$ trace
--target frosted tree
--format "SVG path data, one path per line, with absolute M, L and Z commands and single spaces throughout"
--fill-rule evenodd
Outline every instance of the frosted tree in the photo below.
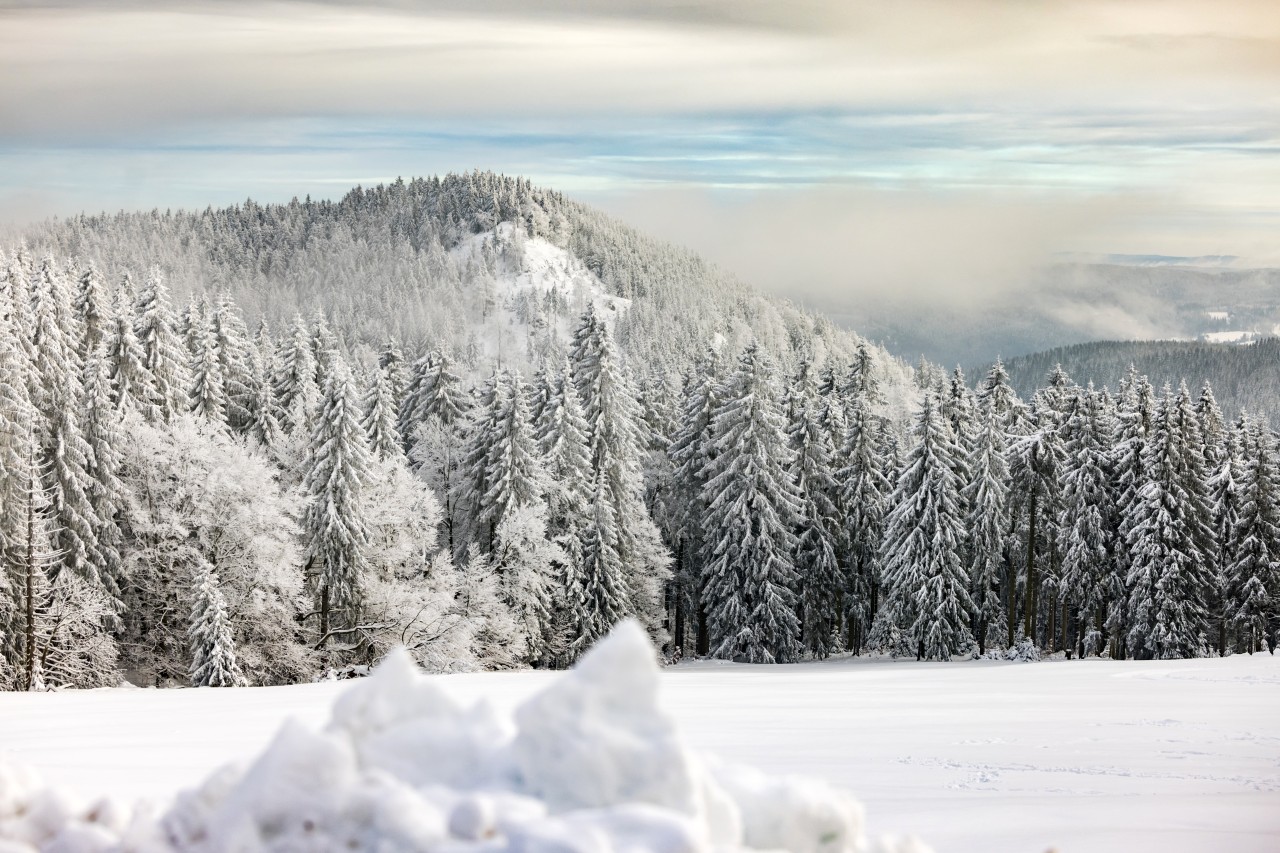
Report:
M 19 346 L 6 296 L 0 295 L 0 555 L 9 570 L 0 573 L 0 602 L 4 607 L 4 629 L 0 636 L 0 643 L 11 669 L 21 670 L 23 633 L 18 604 L 25 595 L 25 578 L 19 569 L 26 568 L 27 546 L 31 538 L 28 523 L 35 520 L 27 511 L 28 500 L 37 476 L 34 427 L 35 413 L 29 398 L 26 358 Z
M 1149 381 L 1131 366 L 1120 387 L 1117 403 L 1117 441 L 1111 452 L 1113 487 L 1118 524 L 1114 566 L 1107 578 L 1109 606 L 1106 628 L 1112 638 L 1111 657 L 1120 659 L 1128 652 L 1128 637 L 1129 572 L 1132 560 L 1132 551 L 1128 544 L 1139 517 L 1137 508 L 1141 492 L 1149 478 L 1144 456 L 1155 412 L 1154 393 Z
M 539 451 L 532 431 L 527 404 L 527 389 L 518 371 L 501 376 L 502 393 L 494 396 L 496 415 L 493 420 L 493 431 L 488 435 L 484 482 L 487 486 L 480 500 L 477 518 L 480 528 L 494 531 L 488 549 L 496 545 L 497 529 L 511 513 L 522 507 L 540 507 L 547 488 Z M 541 521 L 545 529 L 545 515 Z
M 136 412 L 150 418 L 157 405 L 157 392 L 154 379 L 146 366 L 146 356 L 135 334 L 132 307 L 134 298 L 130 281 L 127 277 L 116 295 L 115 311 L 105 332 L 105 356 L 110 384 L 112 404 L 123 412 Z
M 519 504 L 512 507 L 497 525 L 494 546 L 489 558 L 504 598 L 519 630 L 519 644 L 525 647 L 519 657 L 526 663 L 549 663 L 565 651 L 567 639 L 558 634 L 554 617 L 554 583 L 555 565 L 563 563 L 564 555 L 558 544 L 547 537 L 545 504 Z
M 384 368 L 377 368 L 372 373 L 370 384 L 365 394 L 362 425 L 368 437 L 371 451 L 380 461 L 405 460 L 405 455 L 396 423 L 397 408 L 393 394 L 392 380 Z
M 471 545 L 475 545 L 483 556 L 491 547 L 493 535 L 492 526 L 487 524 L 489 514 L 485 503 L 489 490 L 490 449 L 499 434 L 501 417 L 506 401 L 507 385 L 495 370 L 477 391 L 475 404 L 466 423 L 462 425 L 464 444 L 458 462 L 458 475 L 452 484 L 451 503 L 460 520 L 454 535 L 458 551 L 454 558 L 461 558 Z
M 970 587 L 973 606 L 973 631 L 981 653 L 985 653 L 988 643 L 1005 634 L 1004 605 L 1002 591 L 1009 569 L 1007 549 L 1010 521 L 1009 498 L 1009 471 L 1007 459 L 1007 439 L 993 410 L 984 408 L 978 414 L 969 463 L 972 478 L 964 487 L 964 504 L 967 510 L 966 525 L 969 532 L 969 561 Z
M 857 650 L 863 646 L 879 606 L 884 522 L 889 494 L 892 490 L 887 474 L 886 449 L 881 434 L 881 425 L 872 412 L 867 396 L 854 397 L 849 407 L 841 456 L 843 464 L 836 476 L 840 489 L 839 508 L 842 512 L 843 537 L 846 565 L 844 612 L 849 624 L 850 648 Z M 829 408 L 831 403 L 824 401 L 824 409 Z
M 610 491 L 605 481 L 608 474 L 602 471 L 595 475 L 588 527 L 584 532 L 582 566 L 578 575 L 571 578 L 567 593 L 571 642 L 568 657 L 576 658 L 609 633 L 616 623 L 630 614 L 626 609 L 629 593 L 624 563 L 617 549 L 619 518 L 610 501 Z
M 712 427 L 712 416 L 719 401 L 716 395 L 720 370 L 715 349 L 707 349 L 687 379 L 678 425 L 668 449 L 675 492 L 673 497 L 675 530 L 671 537 L 676 562 L 673 580 L 673 596 L 675 600 L 674 643 L 684 648 L 687 621 L 696 621 L 695 650 L 699 655 L 709 653 L 705 610 L 701 601 L 702 572 L 700 556 L 703 552 L 704 536 L 701 520 L 705 513 L 704 492 L 706 466 L 715 454 Z
M 191 378 L 190 395 L 190 410 L 195 416 L 217 424 L 226 424 L 228 414 L 228 400 L 216 331 L 208 324 L 203 323 L 193 329 L 191 334 L 192 354 L 189 372 Z
M 179 336 L 167 288 L 157 270 L 152 270 L 140 291 L 135 306 L 134 332 L 143 352 L 143 365 L 150 375 L 155 392 L 154 401 L 156 412 L 163 420 L 169 420 L 176 414 L 188 412 L 190 402 L 188 392 L 191 386 L 185 349 Z
M 1011 499 L 1025 522 L 1021 579 L 1022 591 L 1023 635 L 1033 642 L 1037 642 L 1042 593 L 1056 591 L 1055 561 L 1064 453 L 1061 438 L 1051 414 L 1038 415 L 1035 430 L 1011 443 L 1010 450 Z M 1009 636 L 1013 637 L 1017 609 L 1012 596 L 1008 604 Z
M 92 353 L 97 351 L 113 321 L 111 302 L 100 275 L 91 263 L 79 277 L 73 307 L 81 332 L 81 338 L 79 352 L 82 358 L 86 358 Z
M 248 405 L 246 433 L 262 447 L 273 454 L 280 449 L 283 433 L 277 413 L 278 406 L 273 387 L 273 370 L 266 356 L 254 360 L 254 366 L 257 371 Z
M 345 362 L 335 357 L 310 439 L 305 465 L 305 490 L 310 500 L 303 519 L 303 527 L 308 544 L 309 575 L 317 592 L 321 642 L 325 644 L 332 635 L 352 632 L 359 619 L 363 577 L 368 561 L 368 531 L 361 496 L 368 482 L 371 461 L 366 436 L 360 424 L 361 410 L 360 398 Z
M 1175 398 L 1168 389 L 1157 407 L 1142 460 L 1149 479 L 1138 494 L 1126 540 L 1131 556 L 1127 580 L 1130 589 L 1128 605 L 1129 625 L 1127 641 L 1130 654 L 1136 657 L 1165 659 L 1197 656 L 1204 644 L 1209 621 L 1204 602 L 1213 585 L 1212 558 L 1212 535 L 1206 498 L 1198 422 L 1185 389 Z
M 225 294 L 217 300 L 210 317 L 210 326 L 216 343 L 217 355 L 226 403 L 226 419 L 229 426 L 238 433 L 245 433 L 249 427 L 255 387 L 258 377 L 253 361 L 252 343 L 240 313 L 230 298 Z
M 1071 401 L 1063 428 L 1065 457 L 1063 468 L 1059 526 L 1064 538 L 1061 582 L 1065 608 L 1073 609 L 1079 635 L 1077 643 L 1063 643 L 1064 649 L 1078 646 L 1081 656 L 1101 653 L 1107 601 L 1106 574 L 1113 559 L 1115 524 L 1109 455 L 1114 439 L 1110 421 L 1099 394 L 1091 386 L 1086 393 L 1076 395 Z M 1065 638 L 1068 615 L 1065 611 L 1061 622 Z
M 795 568 L 798 578 L 799 602 L 802 619 L 802 641 L 813 657 L 824 658 L 842 647 L 839 641 L 844 579 L 837 557 L 838 510 L 835 499 L 839 491 L 832 468 L 834 449 L 815 412 L 819 405 L 813 385 L 803 369 L 792 384 L 787 430 L 799 510 L 796 526 Z
M 797 542 L 794 533 L 799 517 L 799 498 L 788 469 L 792 462 L 772 366 L 768 358 L 754 342 L 744 352 L 719 393 L 720 401 L 711 419 L 717 456 L 707 464 L 704 492 L 706 537 L 703 556 L 704 600 L 708 614 L 711 652 L 715 657 L 757 663 L 794 661 L 800 654 L 800 625 L 795 612 L 796 569 L 794 562 Z
M 193 687 L 239 687 L 247 683 L 240 669 L 225 599 L 219 588 L 218 575 L 211 566 L 207 566 L 195 577 L 194 596 L 188 631 L 192 659 L 190 673 L 190 682 Z
M 913 432 L 917 442 L 908 455 L 890 500 L 884 544 L 884 581 L 889 593 L 873 633 L 879 638 L 891 638 L 895 627 L 905 640 L 905 648 L 915 647 L 917 658 L 948 660 L 971 649 L 974 641 L 969 626 L 973 606 L 968 592 L 969 580 L 961 561 L 965 537 L 964 521 L 960 503 L 960 484 L 955 475 L 954 458 L 960 451 L 932 395 L 927 394 Z
M 392 398 L 398 401 L 403 399 L 408 381 L 408 367 L 399 343 L 393 336 L 387 342 L 379 354 L 377 363 L 379 368 L 386 373 L 390 388 Z
M 603 487 L 603 497 L 617 521 L 611 526 L 613 541 L 610 546 L 620 560 L 628 591 L 628 601 L 618 605 L 621 612 L 635 615 L 656 631 L 661 612 L 661 588 L 669 573 L 670 558 L 644 502 L 645 492 L 642 469 L 643 447 L 638 425 L 639 416 L 636 391 L 619 359 L 609 327 L 597 316 L 592 303 L 575 332 L 570 354 L 574 378 L 589 429 L 588 444 L 598 494 Z
M 1275 440 L 1268 430 L 1254 422 L 1246 421 L 1241 435 L 1246 452 L 1239 492 L 1240 504 L 1230 540 L 1233 546 L 1230 563 L 1226 565 L 1226 610 L 1233 630 L 1245 651 L 1252 653 L 1265 647 L 1275 615 L 1274 602 L 1280 575 L 1280 468 L 1277 464 Z
M 121 413 L 111 405 L 107 368 L 99 350 L 90 353 L 85 365 L 83 409 L 83 435 L 89 450 L 86 469 L 88 475 L 90 501 L 98 523 L 94 532 L 101 561 L 99 576 L 107 593 L 114 599 L 119 597 L 122 583 L 121 554 L 123 535 L 117 519 L 130 496 L 118 476 L 121 463 L 121 447 L 125 441 L 124 425 Z
M 319 407 L 320 397 L 317 366 L 312 346 L 309 328 L 301 316 L 296 316 L 290 335 L 283 344 L 278 358 L 277 371 L 274 381 L 274 391 L 280 408 L 282 427 L 290 434 L 301 427 L 303 436 L 310 430 Z

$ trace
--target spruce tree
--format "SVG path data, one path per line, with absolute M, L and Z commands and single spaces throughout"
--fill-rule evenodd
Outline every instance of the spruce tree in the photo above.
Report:
M 1009 495 L 1010 478 L 1007 457 L 1007 437 L 1001 428 L 994 410 L 986 408 L 979 411 L 969 463 L 972 478 L 964 487 L 964 504 L 967 510 L 966 525 L 969 532 L 969 562 L 970 588 L 973 605 L 973 632 L 981 653 L 985 653 L 990 638 L 998 631 L 1003 635 L 1005 626 L 1002 590 L 1008 566 L 1006 549 L 1010 522 Z
M 382 461 L 404 461 L 405 455 L 396 423 L 397 408 L 394 397 L 391 378 L 384 368 L 377 368 L 372 373 L 371 380 L 365 395 L 362 425 L 368 437 L 371 451 L 375 457 Z
M 211 566 L 197 573 L 194 588 L 194 599 L 188 630 L 192 658 L 190 680 L 192 687 L 232 687 L 243 686 L 247 683 L 239 667 L 235 645 L 225 600 L 219 588 L 218 576 Z
M 1271 635 L 1274 607 L 1280 575 L 1280 470 L 1274 438 L 1259 424 L 1246 421 L 1242 437 L 1246 451 L 1240 487 L 1240 505 L 1231 538 L 1234 547 L 1231 562 L 1227 566 L 1226 608 L 1231 627 L 1245 650 L 1250 653 L 1261 650 Z
M 77 289 L 73 302 L 73 307 L 81 332 L 81 338 L 79 342 L 79 352 L 82 358 L 88 358 L 90 354 L 96 352 L 104 339 L 107 330 L 113 322 L 110 300 L 103 284 L 102 278 L 91 263 L 79 277 Z
M 310 499 L 302 522 L 308 542 L 309 568 L 318 601 L 322 643 L 332 631 L 350 629 L 357 624 L 368 560 L 369 537 L 361 498 L 370 477 L 371 463 L 366 436 L 360 425 L 361 408 L 359 396 L 344 360 L 335 358 L 311 435 L 305 465 L 305 490 Z
M 310 330 L 301 316 L 296 316 L 291 333 L 283 345 L 278 359 L 277 372 L 274 381 L 274 391 L 278 402 L 282 428 L 291 435 L 299 428 L 304 436 L 311 430 L 320 402 L 320 387 L 318 383 L 318 372 L 310 335 Z
M 895 627 L 919 658 L 945 660 L 969 650 L 974 642 L 969 626 L 973 606 L 968 592 L 969 580 L 960 559 L 965 539 L 959 482 L 955 473 L 954 458 L 960 451 L 933 395 L 927 394 L 913 432 L 917 442 L 908 455 L 890 500 L 884 543 L 884 582 L 889 592 L 875 632 L 878 637 L 891 637 Z
M 158 395 L 154 379 L 146 366 L 146 356 L 135 334 L 132 308 L 134 297 L 127 276 L 116 296 L 115 310 L 105 334 L 105 356 L 110 384 L 110 398 L 114 407 L 124 412 L 136 412 L 149 419 L 154 419 L 153 414 L 158 411 Z
M 143 365 L 150 375 L 154 390 L 155 414 L 166 421 L 189 410 L 190 400 L 188 393 L 191 384 L 184 347 L 177 331 L 176 320 L 169 299 L 168 291 L 158 270 L 152 270 L 138 295 L 135 310 L 134 332 L 143 353 Z
M 707 464 L 703 500 L 708 509 L 704 521 L 707 533 L 703 559 L 704 595 L 708 613 L 711 652 L 715 657 L 757 663 L 794 661 L 800 653 L 800 625 L 795 612 L 795 529 L 799 516 L 799 497 L 788 471 L 791 460 L 771 362 L 755 342 L 747 347 L 719 393 L 720 401 L 711 419 L 717 456 Z
M 197 417 L 218 425 L 226 425 L 228 413 L 228 399 L 216 331 L 209 323 L 203 323 L 191 331 L 192 353 L 189 372 L 191 378 L 190 395 L 190 411 Z
M 844 615 L 848 622 L 849 647 L 855 651 L 861 648 L 874 620 L 880 604 L 884 523 L 891 488 L 880 419 L 873 414 L 868 396 L 860 395 L 852 400 L 848 411 L 842 452 L 838 456 L 844 463 L 835 476 L 841 490 L 837 506 L 841 513 L 842 535 L 837 541 L 841 543 L 846 567 L 844 582 Z M 830 401 L 822 401 L 823 413 L 830 409 Z

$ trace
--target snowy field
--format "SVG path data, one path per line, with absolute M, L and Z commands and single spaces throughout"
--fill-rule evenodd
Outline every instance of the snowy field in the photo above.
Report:
M 662 672 L 662 700 L 693 747 L 768 771 L 818 776 L 846 786 L 866 804 L 868 834 L 915 832 L 938 851 L 1034 852 L 1228 851 L 1280 851 L 1280 657 L 1265 656 L 1162 662 L 1051 661 L 1037 664 L 970 662 L 943 664 L 853 660 L 771 668 L 690 662 Z M 142 797 L 165 799 L 176 789 L 193 785 L 222 763 L 253 756 L 288 716 L 318 727 L 349 682 L 281 688 L 164 691 L 129 689 L 0 696 L 0 739 L 6 760 L 34 767 L 48 780 L 88 795 L 107 792 L 121 801 Z M 451 694 L 466 702 L 484 699 L 507 711 L 555 678 L 554 674 L 519 672 L 439 677 Z

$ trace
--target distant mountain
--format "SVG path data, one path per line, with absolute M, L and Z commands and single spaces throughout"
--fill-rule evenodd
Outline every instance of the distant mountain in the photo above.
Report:
M 843 371 L 864 338 L 784 300 L 767 296 L 685 249 L 647 237 L 604 213 L 521 179 L 477 171 L 354 189 L 339 201 L 296 200 L 267 206 L 251 201 L 223 209 L 83 215 L 31 227 L 24 236 L 33 250 L 92 261 L 112 282 L 128 271 L 140 277 L 152 263 L 161 266 L 178 301 L 227 292 L 253 321 L 262 317 L 278 329 L 295 315 L 323 314 L 354 354 L 369 364 L 390 336 L 413 352 L 425 347 L 448 351 L 462 368 L 478 376 L 496 361 L 535 368 L 550 359 L 558 364 L 569 330 L 590 300 L 613 322 L 619 343 L 637 371 L 677 378 L 711 345 L 732 357 L 754 337 L 790 372 L 803 357 L 818 367 L 828 363 Z M 916 394 L 909 367 L 876 345 L 871 350 L 895 420 L 902 423 Z
M 1202 340 L 1222 342 L 1245 342 L 1280 333 L 1280 269 L 1240 269 L 1216 263 L 1214 258 L 1166 258 L 1162 256 L 1124 256 L 1126 263 L 1062 263 L 1045 269 L 1018 286 L 1003 288 L 958 304 L 956 299 L 895 303 L 890 295 L 840 312 L 836 319 L 883 343 L 892 351 L 909 360 L 924 356 L 943 364 L 976 364 L 1000 355 L 1009 358 L 1061 346 L 1100 340 Z
M 1148 377 L 1158 388 L 1166 382 L 1174 386 L 1184 377 L 1195 393 L 1206 380 L 1212 384 L 1216 398 L 1227 416 L 1234 419 L 1243 411 L 1269 420 L 1274 427 L 1280 425 L 1280 338 L 1266 338 L 1248 346 L 1172 341 L 1133 342 L 1104 341 L 1061 347 L 1007 360 L 1005 364 L 1014 385 L 1025 397 L 1044 385 L 1046 375 L 1059 363 L 1077 383 L 1115 388 L 1131 364 Z M 983 369 L 975 365 L 974 372 Z

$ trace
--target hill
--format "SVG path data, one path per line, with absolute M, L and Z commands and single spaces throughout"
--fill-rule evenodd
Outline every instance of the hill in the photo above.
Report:
M 1249 346 L 1183 341 L 1104 341 L 1060 347 L 1008 360 L 1006 366 L 1012 383 L 1021 395 L 1028 396 L 1044 384 L 1045 376 L 1059 363 L 1077 383 L 1091 382 L 1114 389 L 1131 364 L 1148 377 L 1157 388 L 1166 383 L 1176 386 L 1184 377 L 1193 391 L 1208 380 L 1227 417 L 1235 418 L 1243 411 L 1268 419 L 1273 425 L 1280 424 L 1280 338 L 1265 338 Z

